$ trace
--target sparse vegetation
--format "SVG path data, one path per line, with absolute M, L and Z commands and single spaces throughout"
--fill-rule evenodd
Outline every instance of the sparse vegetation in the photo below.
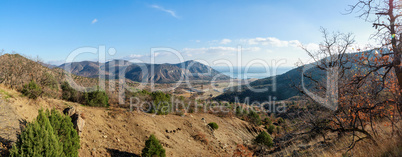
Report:
M 203 143 L 206 145 L 210 144 L 209 143 L 209 141 L 204 133 L 198 132 L 200 133 L 198 133 L 192 137 L 194 138 L 194 139 Z
M 246 116 L 248 117 L 250 122 L 255 125 L 260 125 L 262 124 L 261 120 L 260 115 L 253 111 L 250 111 L 248 115 Z
M 3 54 L 4 50 L 0 50 L 0 156 L 74 156 L 167 156 L 230 156 L 303 156 L 402 156 L 402 1 L 392 0 L 358 0 L 348 5 L 346 14 L 358 13 L 358 17 L 373 26 L 374 33 L 364 42 L 368 29 L 356 21 L 338 19 L 334 14 L 345 9 L 333 7 L 347 3 L 335 1 L 319 3 L 302 2 L 289 4 L 258 1 L 251 3 L 227 4 L 223 2 L 206 9 L 201 16 L 192 16 L 194 11 L 205 10 L 193 6 L 209 6 L 203 2 L 187 5 L 168 4 L 161 2 L 136 5 L 135 9 L 126 3 L 110 4 L 103 3 L 80 12 L 80 5 L 65 8 L 77 12 L 69 13 L 59 6 L 72 6 L 64 3 L 51 5 L 39 3 L 35 6 L 19 6 L 8 2 L 2 11 L 10 15 L 3 22 L 6 49 L 29 50 L 24 44 L 36 48 L 30 41 L 38 39 L 37 43 L 45 43 L 64 35 L 66 40 L 74 39 L 74 31 L 65 31 L 58 25 L 64 21 L 85 23 L 83 30 L 103 30 L 104 39 L 113 38 L 123 50 L 141 51 L 146 46 L 158 44 L 164 40 L 153 40 L 156 35 L 185 52 L 175 56 L 180 60 L 193 59 L 214 64 L 214 68 L 195 61 L 176 62 L 173 55 L 164 55 L 171 51 L 163 48 L 155 49 L 151 48 L 152 54 L 115 54 L 115 49 L 103 46 L 81 49 L 99 51 L 99 60 L 78 62 L 56 66 L 15 53 Z M 343 29 L 350 29 L 358 34 L 336 32 L 329 32 L 322 27 L 322 43 L 308 43 L 316 40 L 315 33 L 308 31 L 316 25 L 330 25 L 335 23 Z M 39 7 L 55 14 L 57 18 L 40 18 L 29 9 Z M 92 24 L 87 17 L 59 16 L 59 12 L 68 15 L 81 15 L 95 11 L 99 17 L 93 17 Z M 154 17 L 168 22 L 166 26 L 147 27 Z M 255 37 L 268 22 L 277 30 L 264 29 L 262 35 L 275 31 L 272 36 Z M 297 46 L 305 51 L 309 60 L 295 59 L 301 55 L 291 51 Z M 58 39 L 51 47 L 44 50 L 48 53 L 61 47 Z M 306 22 L 298 19 L 309 19 L 309 27 L 301 27 L 296 31 L 294 25 L 301 26 Z M 21 14 L 28 19 L 41 19 L 45 21 L 39 25 L 35 25 L 36 20 L 21 20 Z M 305 8 L 319 8 L 316 14 L 307 14 Z M 90 37 L 81 40 L 94 45 L 97 40 Z M 78 55 L 78 49 L 68 56 L 66 62 Z M 56 53 L 45 58 L 59 60 L 61 56 Z M 192 23 L 172 26 L 168 23 L 177 23 L 176 17 L 181 22 Z M 138 49 L 126 44 L 140 41 Z M 238 28 L 233 17 L 245 24 Z M 114 13 L 102 18 L 102 10 Z M 20 26 L 12 20 L 24 21 L 28 24 Z M 242 54 L 240 46 L 233 47 L 237 44 L 247 45 Z M 11 13 L 16 10 L 30 12 L 25 14 Z M 67 106 L 65 115 L 57 111 Z M 141 40 L 145 38 L 137 35 L 150 35 L 149 40 Z M 147 15 L 134 20 L 133 15 Z M 74 85 L 95 90 L 81 90 Z M 15 39 L 26 39 L 16 45 Z M 79 136 L 84 139 L 81 150 Z M 216 64 L 228 63 L 228 68 Z M 58 108 L 50 111 L 38 108 Z M 213 69 L 222 67 L 222 73 Z M 130 13 L 118 11 L 132 9 Z M 205 17 L 217 16 L 220 20 Z M 41 32 L 46 38 L 37 37 Z M 263 15 L 279 15 L 267 18 Z M 133 59 L 144 60 L 143 64 Z M 289 61 L 277 60 L 284 57 Z M 275 53 L 267 57 L 269 51 Z M 180 32 L 193 32 L 186 35 Z M 128 39 L 127 43 L 118 41 Z M 239 30 L 241 34 L 232 34 Z M 231 78 L 222 74 L 229 74 Z M 139 113 L 143 111 L 151 114 Z
M 271 125 L 272 123 L 271 119 L 267 117 L 264 119 L 265 126 L 266 125 Z
M 237 147 L 235 151 L 234 152 L 233 157 L 252 157 L 253 155 L 253 154 L 248 148 L 241 144 L 237 144 Z
M 152 107 L 151 111 L 152 113 L 156 113 L 159 115 L 165 115 L 169 113 L 170 113 L 171 109 L 172 109 L 172 105 L 170 101 L 171 101 L 171 95 L 160 91 L 157 91 L 150 93 L 150 95 L 152 98 L 154 104 Z
M 239 116 L 243 116 L 244 112 L 243 108 L 241 106 L 237 106 L 236 109 L 236 116 L 241 117 Z
M 80 93 L 70 86 L 68 82 L 66 81 L 64 82 L 63 82 L 61 86 L 62 92 L 62 99 L 65 100 L 73 102 L 79 102 L 80 100 Z
M 97 107 L 108 107 L 109 105 L 109 98 L 105 91 L 98 89 L 98 90 L 90 92 L 84 92 L 83 95 L 83 102 L 85 105 Z
M 281 133 L 282 127 L 281 126 L 277 126 L 276 129 L 277 134 L 280 134 Z
M 269 134 L 270 134 L 274 133 L 275 127 L 273 124 L 269 124 L 271 125 L 267 125 L 266 128 Z
M 97 87 L 97 90 L 90 92 L 80 92 L 76 91 L 73 87 L 70 86 L 68 82 L 63 82 L 62 86 L 61 84 L 62 92 L 62 99 L 68 101 L 81 103 L 88 106 L 99 107 L 108 107 L 109 105 L 109 97 L 105 91 L 99 89 L 99 87 Z
M 42 85 L 50 88 L 54 90 L 58 90 L 59 84 L 56 78 L 51 74 L 47 72 L 45 72 L 43 81 L 41 83 Z
M 280 124 L 282 124 L 286 121 L 281 117 L 279 117 L 277 121 L 279 125 Z
M 31 82 L 23 86 L 23 88 L 21 92 L 24 96 L 26 96 L 31 99 L 36 99 L 41 96 L 42 92 L 42 90 L 40 86 L 34 81 L 32 80 L 33 81 L 29 81 Z
M 152 134 L 146 142 L 145 147 L 142 151 L 142 152 L 141 156 L 146 157 L 155 157 L 153 156 L 161 157 L 165 157 L 166 155 L 165 149 L 163 147 L 160 143 L 158 139 Z
M 8 92 L 4 90 L 0 89 L 0 93 L 4 95 L 5 95 L 4 99 L 12 98 L 14 96 L 12 95 Z

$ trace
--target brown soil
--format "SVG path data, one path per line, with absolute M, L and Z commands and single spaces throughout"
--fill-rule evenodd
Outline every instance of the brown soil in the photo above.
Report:
M 3 100 L 0 100 L 0 141 L 3 141 L 1 142 L 5 143 L 8 141 L 16 141 L 17 137 L 16 134 L 20 127 L 19 126 L 20 123 L 19 122 L 20 117 L 16 114 L 14 109 L 13 108 L 12 104 L 9 103 Z
M 1 105 L 0 116 L 3 114 L 10 119 L 6 121 L 1 121 L 0 127 L 8 126 L 9 123 L 13 131 L 4 131 L 0 132 L 0 136 L 4 138 L 15 139 L 15 127 L 19 124 L 20 120 L 32 121 L 37 115 L 37 111 L 42 108 L 47 109 L 56 108 L 60 111 L 69 106 L 74 106 L 83 113 L 86 122 L 83 133 L 81 137 L 81 148 L 79 151 L 79 156 L 135 156 L 140 155 L 143 148 L 148 137 L 153 134 L 158 138 L 166 150 L 167 156 L 232 156 L 237 144 L 249 144 L 261 129 L 254 127 L 239 119 L 230 117 L 225 118 L 221 118 L 214 115 L 201 113 L 193 114 L 188 114 L 184 117 L 176 115 L 168 115 L 164 116 L 160 115 L 155 116 L 151 114 L 139 112 L 129 112 L 120 108 L 102 108 L 86 107 L 79 104 L 48 98 L 40 98 L 35 101 L 29 100 L 13 90 L 0 86 L 0 88 L 12 96 L 5 100 L 3 95 L 2 101 L 6 101 L 8 105 Z M 207 144 L 194 138 L 199 133 L 204 133 L 209 142 Z M 219 126 L 219 130 L 211 131 L 207 124 L 210 122 L 216 122 Z M 201 119 L 205 118 L 205 122 Z

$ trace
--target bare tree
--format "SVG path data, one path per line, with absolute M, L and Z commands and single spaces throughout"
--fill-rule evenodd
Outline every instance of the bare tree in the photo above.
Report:
M 353 148 L 357 142 L 363 141 L 366 139 L 377 145 L 375 138 L 377 130 L 375 128 L 378 119 L 386 119 L 395 130 L 399 130 L 395 124 L 399 121 L 394 117 L 398 112 L 396 109 L 399 103 L 397 101 L 400 95 L 396 77 L 393 73 L 389 73 L 389 69 L 385 70 L 378 70 L 378 67 L 382 67 L 389 64 L 390 57 L 384 57 L 379 54 L 369 52 L 351 53 L 354 40 L 352 34 L 334 33 L 330 34 L 324 29 L 322 29 L 324 39 L 318 51 L 311 51 L 305 48 L 304 49 L 314 62 L 303 66 L 312 66 L 314 67 L 303 72 L 303 77 L 306 78 L 302 83 L 303 88 L 298 89 L 315 103 L 311 109 L 301 117 L 305 122 L 303 125 L 309 128 L 308 134 L 322 135 L 324 139 L 327 132 L 337 132 L 340 137 L 346 134 L 352 136 L 349 146 L 349 150 Z M 317 96 L 330 98 L 334 94 L 338 99 L 329 102 L 338 104 L 336 108 L 325 109 L 322 104 L 327 102 L 322 102 L 313 95 L 306 93 L 306 85 L 308 90 L 312 90 Z M 328 88 L 328 84 L 335 83 L 336 90 L 332 90 Z
M 381 53 L 382 57 L 386 56 L 390 57 L 390 62 L 384 62 L 384 64 L 379 64 L 372 68 L 368 75 L 364 75 L 357 79 L 360 81 L 367 77 L 370 73 L 383 70 L 386 74 L 382 76 L 385 81 L 392 68 L 395 73 L 397 80 L 399 89 L 402 89 L 402 67 L 401 63 L 402 51 L 402 31 L 401 27 L 402 7 L 402 1 L 396 0 L 360 0 L 353 5 L 349 5 L 348 13 L 358 13 L 358 16 L 368 22 L 372 23 L 374 28 L 378 31 L 371 36 L 381 43 L 381 47 L 380 51 L 386 50 L 390 50 L 389 52 Z M 399 103 L 398 107 L 399 112 L 402 112 L 402 103 Z

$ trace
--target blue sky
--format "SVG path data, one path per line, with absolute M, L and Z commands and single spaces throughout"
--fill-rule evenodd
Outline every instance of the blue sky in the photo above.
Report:
M 149 62 L 151 48 L 158 47 L 166 47 L 174 49 L 181 53 L 185 60 L 201 60 L 213 65 L 213 61 L 228 60 L 234 65 L 245 65 L 255 60 L 265 61 L 269 63 L 273 60 L 286 60 L 281 66 L 293 66 L 298 59 L 308 60 L 307 56 L 297 45 L 301 43 L 314 48 L 322 39 L 320 32 L 320 26 L 332 31 L 353 32 L 358 45 L 363 45 L 367 43 L 370 35 L 375 31 L 370 24 L 356 17 L 357 14 L 342 15 L 350 4 L 355 2 L 350 0 L 339 0 L 335 1 L 323 0 L 257 0 L 253 1 L 239 0 L 218 1 L 214 0 L 182 1 L 111 1 L 70 1 L 29 1 L 1 0 L 0 5 L 0 35 L 0 48 L 8 52 L 14 51 L 32 57 L 38 57 L 47 62 L 54 64 L 59 64 L 66 60 L 70 53 L 78 48 L 106 46 L 106 50 L 113 47 L 117 52 L 113 55 L 107 55 L 106 59 L 125 59 L 138 61 Z M 175 56 L 166 52 L 156 54 L 155 61 L 159 63 L 170 62 L 180 62 Z M 75 60 L 95 60 L 98 55 L 88 54 L 78 56 Z M 242 47 L 242 57 L 236 55 L 238 45 Z M 241 63 L 238 62 L 238 57 L 242 59 Z

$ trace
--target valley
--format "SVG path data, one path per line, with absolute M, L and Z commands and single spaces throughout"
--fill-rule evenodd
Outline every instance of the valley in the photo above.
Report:
M 42 0 L 28 1 L 0 0 L 0 11 L 0 46 L 0 157 L 402 157 L 402 0 L 277 1 L 201 0 L 186 1 L 168 0 L 143 1 L 139 0 L 100 1 Z
M 0 86 L 1 108 L 0 118 L 2 119 L 0 137 L 1 137 L 0 154 L 7 155 L 26 125 L 35 121 L 39 110 L 54 109 L 61 113 L 68 109 L 74 109 L 72 114 L 77 113 L 80 121 L 74 124 L 82 123 L 77 132 L 80 132 L 80 148 L 78 152 L 78 156 L 141 156 L 145 141 L 152 135 L 157 137 L 168 156 L 186 156 L 190 154 L 194 156 L 226 156 L 231 154 L 248 153 L 258 156 L 270 155 L 281 156 L 288 154 L 321 155 L 333 151 L 336 147 L 340 147 L 335 134 L 326 134 L 330 142 L 323 143 L 318 137 L 311 138 L 309 133 L 305 135 L 301 134 L 303 129 L 309 129 L 303 123 L 307 116 L 319 116 L 324 113 L 318 106 L 310 105 L 308 99 L 302 96 L 285 94 L 287 98 L 283 100 L 279 100 L 268 106 L 254 106 L 242 101 L 244 97 L 240 97 L 240 104 L 236 104 L 230 99 L 219 101 L 220 105 L 226 104 L 226 106 L 218 106 L 213 105 L 214 100 L 231 93 L 240 87 L 247 90 L 246 86 L 257 87 L 270 86 L 273 77 L 257 80 L 253 79 L 245 80 L 232 79 L 211 81 L 207 80 L 189 80 L 185 82 L 165 83 L 143 84 L 144 89 L 139 89 L 141 83 L 127 80 L 130 89 L 136 89 L 132 91 L 126 91 L 126 104 L 118 103 L 119 95 L 110 89 L 119 89 L 114 84 L 118 84 L 119 80 L 115 79 L 104 80 L 106 84 L 105 96 L 108 97 L 105 107 L 92 101 L 85 100 L 90 92 L 78 92 L 62 83 L 65 78 L 61 69 L 48 67 L 19 55 L 13 54 L 7 54 L 0 57 L 3 61 L 3 76 L 15 76 L 16 71 L 22 74 L 27 73 L 42 86 L 43 93 L 35 99 L 23 93 L 27 83 L 31 84 L 27 78 L 21 78 L 7 77 Z M 170 102 L 174 110 L 165 112 L 158 106 L 142 106 L 158 110 L 142 111 L 138 106 L 130 107 L 132 97 L 147 103 L 163 102 L 171 98 L 178 99 L 187 106 L 173 106 Z M 277 77 L 277 86 L 289 91 L 289 84 L 285 82 L 287 78 L 299 75 L 297 68 Z M 255 143 L 255 138 L 268 130 L 273 141 L 271 147 L 266 147 Z M 81 85 L 88 87 L 98 86 L 96 79 L 73 75 L 72 78 Z M 30 62 L 33 66 L 14 71 L 6 69 L 11 62 L 24 63 Z M 270 107 L 279 105 L 284 104 L 284 112 L 278 112 Z M 219 129 L 215 130 L 208 126 L 212 122 L 219 124 Z M 251 100 L 264 100 L 255 93 L 251 95 Z M 12 86 L 14 82 L 26 82 L 24 86 Z M 391 147 L 394 141 L 388 141 L 389 146 L 382 148 L 384 152 Z M 382 132 L 383 136 L 388 136 L 392 130 Z M 36 70 L 35 74 L 28 73 Z

